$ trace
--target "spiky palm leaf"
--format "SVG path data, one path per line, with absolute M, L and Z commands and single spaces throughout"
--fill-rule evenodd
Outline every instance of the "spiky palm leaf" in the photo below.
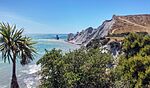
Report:
M 13 63 L 14 59 L 13 57 L 14 53 L 16 57 L 17 56 L 19 59 L 20 57 L 20 62 L 23 66 L 24 65 L 30 62 L 30 60 L 33 60 L 34 59 L 34 55 L 36 52 L 34 46 L 33 48 L 33 44 L 34 44 L 36 43 L 32 42 L 30 38 L 22 36 L 23 30 L 24 29 L 16 29 L 16 25 L 12 26 L 11 26 L 7 23 L 8 24 L 4 23 L 0 23 L 0 34 L 2 35 L 2 39 L 3 41 L 0 45 L 0 50 L 2 53 L 2 58 L 4 61 L 5 63 L 8 60 L 9 63 L 11 59 Z

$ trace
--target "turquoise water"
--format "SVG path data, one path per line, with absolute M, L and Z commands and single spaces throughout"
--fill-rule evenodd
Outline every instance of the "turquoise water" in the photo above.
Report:
M 67 37 L 67 35 L 63 34 L 59 34 L 60 40 L 56 40 L 56 38 L 55 40 L 56 34 L 29 34 L 25 35 L 28 36 L 32 38 L 33 40 L 34 41 L 38 43 L 35 45 L 34 45 L 37 50 L 38 54 L 36 55 L 35 60 L 31 62 L 31 63 L 25 66 L 21 66 L 19 63 L 19 61 L 17 61 L 18 65 L 17 63 L 17 74 L 18 80 L 20 87 L 21 88 L 36 88 L 36 87 L 39 83 L 39 75 L 38 77 L 37 72 L 40 68 L 40 66 L 38 66 L 34 63 L 40 59 L 38 58 L 41 58 L 43 54 L 44 56 L 45 50 L 45 49 L 50 50 L 54 48 L 58 49 L 62 49 L 64 53 L 65 52 L 66 52 L 70 50 L 75 50 L 73 49 L 80 48 L 78 46 L 70 44 L 66 42 L 65 41 Z M 11 75 L 12 69 L 11 69 L 12 64 L 7 63 L 3 63 L 3 62 L 0 58 L 0 88 L 9 88 L 11 79 Z M 1 55 L 0 57 L 1 59 Z

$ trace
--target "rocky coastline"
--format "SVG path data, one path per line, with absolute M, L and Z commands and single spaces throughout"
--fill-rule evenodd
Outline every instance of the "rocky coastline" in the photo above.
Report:
M 89 27 L 87 29 L 80 31 L 82 32 L 77 32 L 76 34 L 70 33 L 68 35 L 67 41 L 70 43 L 74 44 L 79 45 L 82 47 L 90 48 L 94 48 L 101 47 L 106 49 L 110 51 L 113 55 L 114 56 L 118 55 L 119 51 L 120 53 L 122 41 L 124 37 L 128 35 L 128 34 L 132 32 L 136 33 L 140 33 L 149 34 L 150 32 L 150 15 L 148 14 L 141 14 L 139 15 L 133 15 L 119 16 L 113 15 L 111 20 L 105 20 L 99 27 L 95 28 Z

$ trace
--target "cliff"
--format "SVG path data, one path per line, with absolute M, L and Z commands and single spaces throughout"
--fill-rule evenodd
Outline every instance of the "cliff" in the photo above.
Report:
M 87 28 L 87 29 L 80 32 L 76 32 L 78 33 L 76 35 L 72 35 L 72 34 L 71 32 L 68 36 L 68 41 L 75 44 L 81 45 L 89 41 L 94 35 L 96 31 L 96 30 L 91 27 Z
M 105 37 L 111 38 L 110 39 L 110 40 L 114 39 L 115 41 L 114 36 L 116 39 L 120 39 L 122 38 L 117 38 L 119 34 L 120 37 L 124 36 L 121 34 L 125 34 L 131 32 L 139 32 L 150 33 L 150 15 L 146 14 L 141 14 L 143 15 L 134 15 L 120 16 L 116 16 L 114 15 L 111 20 L 107 20 L 102 23 L 103 24 L 99 26 L 99 27 L 95 29 L 91 27 L 90 27 L 86 29 L 81 32 L 78 32 L 76 35 L 70 34 L 72 36 L 68 36 L 68 41 L 75 44 L 79 44 L 85 46 L 89 44 L 89 43 L 93 41 L 91 40 L 95 40 L 99 41 Z M 113 39 L 112 37 L 113 35 Z

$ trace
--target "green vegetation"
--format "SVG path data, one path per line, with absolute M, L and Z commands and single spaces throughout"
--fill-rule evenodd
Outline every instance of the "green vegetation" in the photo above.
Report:
M 4 42 L 3 41 L 1 36 L 0 39 L 0 43 Z
M 105 53 L 101 53 L 99 49 L 83 50 L 79 49 L 65 54 L 65 55 L 60 51 L 62 50 L 56 50 L 54 49 L 50 51 L 46 51 L 46 53 L 37 63 L 37 64 L 41 64 L 42 70 L 41 68 L 41 73 L 40 73 L 42 77 L 41 81 L 41 85 L 40 88 L 101 88 L 109 86 L 108 81 L 109 83 L 109 76 L 106 71 L 107 67 L 112 61 L 112 59 L 110 55 Z
M 132 33 L 125 37 L 125 38 L 123 42 L 123 50 L 125 54 L 125 57 L 118 58 L 120 59 L 119 63 L 114 72 L 115 81 L 114 82 L 116 88 L 148 88 L 150 87 L 150 35 L 136 34 Z
M 58 50 L 54 49 L 50 51 L 46 51 L 46 54 L 36 63 L 41 65 L 41 69 L 40 73 L 41 77 L 42 75 L 40 88 L 149 88 L 150 86 L 150 35 L 136 34 L 132 33 L 125 37 L 125 38 L 122 45 L 123 55 L 118 58 L 119 62 L 114 64 L 117 64 L 117 66 L 113 66 L 112 63 L 115 63 L 114 62 L 111 55 L 106 53 L 102 53 L 96 46 L 92 49 L 80 49 L 67 53 L 63 54 L 61 50 Z
M 126 58 L 129 58 L 136 55 L 140 52 L 142 56 L 144 56 L 150 54 L 150 50 L 149 52 L 150 48 L 150 35 L 146 35 L 140 34 L 131 33 L 126 37 L 125 38 L 123 41 L 123 50 L 125 54 Z
M 128 59 L 123 58 L 119 59 L 121 60 L 119 64 L 115 70 L 115 78 L 116 76 L 115 82 L 116 84 L 114 85 L 118 88 L 149 88 L 150 86 L 150 57 L 148 56 L 143 57 L 139 55 L 137 56 L 135 56 Z
M 9 64 L 11 60 L 13 67 L 12 73 L 11 88 L 19 88 L 18 81 L 17 83 L 16 70 L 16 60 L 18 59 L 22 65 L 24 65 L 30 62 L 30 60 L 33 60 L 33 55 L 35 52 L 35 50 L 32 45 L 35 43 L 31 42 L 31 39 L 27 37 L 23 37 L 22 35 L 23 31 L 23 29 L 19 29 L 19 30 L 15 27 L 17 26 L 11 26 L 7 23 L 8 24 L 2 23 L 0 23 L 0 33 L 2 36 L 2 40 L 3 40 L 1 45 L 0 46 L 0 50 L 2 53 L 2 58 L 4 61 L 5 63 L 8 59 Z
M 92 48 L 94 48 L 95 49 L 107 44 L 110 40 L 109 38 L 102 38 L 98 39 L 92 39 L 86 46 L 87 49 Z

